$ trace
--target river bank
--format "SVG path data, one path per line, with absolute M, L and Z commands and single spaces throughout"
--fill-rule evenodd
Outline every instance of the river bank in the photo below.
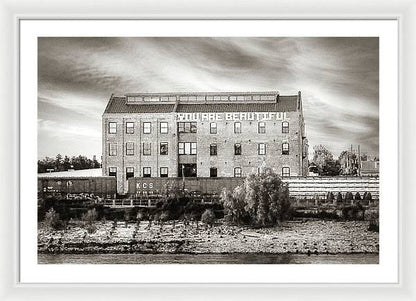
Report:
M 286 253 L 303 254 L 377 253 L 379 248 L 379 233 L 367 231 L 368 221 L 341 221 L 303 220 L 285 222 L 281 227 L 257 229 L 220 224 L 210 227 L 205 225 L 193 223 L 186 225 L 182 222 L 172 221 L 161 224 L 157 224 L 146 221 L 136 224 L 120 222 L 116 225 L 112 222 L 96 222 L 96 232 L 89 234 L 80 223 L 70 223 L 67 230 L 56 231 L 48 229 L 43 223 L 38 223 L 38 252 L 46 254 L 96 254 L 145 253 L 156 254 L 160 253 L 175 254 L 205 254 L 212 253 L 216 254 L 233 253 L 269 253 L 282 254 Z

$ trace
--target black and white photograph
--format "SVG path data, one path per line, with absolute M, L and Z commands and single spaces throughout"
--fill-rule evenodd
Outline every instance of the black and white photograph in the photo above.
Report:
M 380 149 L 379 126 L 379 37 L 292 37 L 52 37 L 37 37 L 37 264 L 358 264 L 379 265 L 379 204 L 385 201 L 379 197 Z

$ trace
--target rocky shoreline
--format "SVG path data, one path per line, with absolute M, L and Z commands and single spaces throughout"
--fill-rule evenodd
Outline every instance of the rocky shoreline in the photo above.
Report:
M 322 254 L 379 253 L 379 233 L 367 231 L 368 221 L 334 221 L 312 220 L 287 221 L 280 227 L 256 229 L 219 224 L 211 227 L 198 223 L 185 224 L 178 221 L 172 221 L 161 224 L 156 224 L 145 221 L 138 224 L 119 222 L 116 225 L 112 222 L 96 222 L 96 232 L 90 234 L 77 222 L 69 223 L 69 229 L 58 231 L 50 230 L 41 222 L 38 226 L 38 252 L 46 254 L 122 254 L 136 253 L 145 254 L 193 254 L 268 253 L 283 254 L 287 253 L 302 254 Z

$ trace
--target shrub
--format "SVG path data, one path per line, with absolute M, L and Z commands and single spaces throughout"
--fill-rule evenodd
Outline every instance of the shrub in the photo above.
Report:
M 229 220 L 235 223 L 244 224 L 250 223 L 251 225 L 261 227 L 274 225 L 289 217 L 290 207 L 289 191 L 287 184 L 283 183 L 279 176 L 270 169 L 266 169 L 265 171 L 258 174 L 251 174 L 247 177 L 242 185 L 236 187 L 232 194 L 225 189 L 221 195 L 221 200 L 227 214 Z
M 215 216 L 214 212 L 210 209 L 206 209 L 204 213 L 202 214 L 201 219 L 201 220 L 203 223 L 211 225 L 215 223 Z
M 95 208 L 88 210 L 87 212 L 82 215 L 82 219 L 85 223 L 85 226 L 88 232 L 89 233 L 93 233 L 96 231 L 96 227 L 94 224 L 98 217 L 98 215 Z
M 55 208 L 50 208 L 48 212 L 45 215 L 45 222 L 46 226 L 52 229 L 58 229 L 60 225 L 59 214 L 53 209 Z
M 332 202 L 334 199 L 334 194 L 332 192 L 328 192 L 326 198 L 327 202 Z
M 364 195 L 363 199 L 366 200 L 371 201 L 372 199 L 372 197 L 371 192 L 366 192 Z
M 343 199 L 341 192 L 338 192 L 336 200 L 337 200 L 337 203 L 342 203 Z
M 351 201 L 353 198 L 353 194 L 351 192 L 347 192 L 345 196 L 345 201 Z

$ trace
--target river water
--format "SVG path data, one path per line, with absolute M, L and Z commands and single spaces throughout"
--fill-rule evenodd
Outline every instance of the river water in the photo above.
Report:
M 254 254 L 249 254 L 156 254 L 38 254 L 38 263 L 43 264 L 379 264 L 379 254 L 321 254 L 317 255 L 295 254 Z

